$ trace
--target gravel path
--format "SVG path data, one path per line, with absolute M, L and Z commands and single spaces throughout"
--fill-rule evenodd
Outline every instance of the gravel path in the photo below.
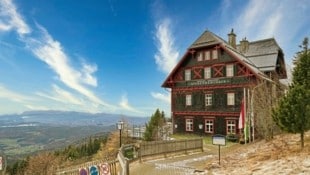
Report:
M 140 163 L 136 162 L 130 165 L 130 175 L 196 175 L 203 174 L 206 160 L 210 159 L 215 156 L 210 154 L 210 153 L 205 152 L 201 152 L 203 153 L 196 153 L 189 155 L 176 156 L 162 159 L 153 160 L 145 161 Z

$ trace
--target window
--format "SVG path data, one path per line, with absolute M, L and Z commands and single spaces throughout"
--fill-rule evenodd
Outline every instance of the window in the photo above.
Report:
M 213 128 L 214 124 L 214 120 L 212 119 L 206 119 L 205 122 L 205 132 L 208 133 L 213 133 L 214 127 Z
M 205 54 L 205 60 L 210 60 L 210 51 L 206 51 Z
M 185 79 L 186 81 L 191 80 L 191 71 L 192 70 L 188 69 L 186 70 L 185 71 Z
M 205 94 L 205 106 L 211 106 L 212 104 L 212 94 Z
M 228 64 L 230 65 L 226 65 L 226 75 L 227 77 L 231 77 L 234 76 L 234 65 L 232 64 Z
M 186 94 L 186 106 L 191 106 L 192 104 L 192 95 L 188 94 L 187 96 Z
M 211 78 L 211 67 L 205 67 L 204 70 L 204 78 L 206 79 Z
M 202 61 L 203 59 L 203 52 L 197 52 L 197 61 Z
M 186 131 L 193 131 L 193 119 L 186 119 Z
M 227 123 L 227 134 L 236 134 L 236 121 L 234 120 L 227 120 L 226 125 Z
M 227 104 L 228 106 L 232 106 L 235 105 L 235 93 L 227 93 Z
M 218 59 L 218 52 L 215 48 L 215 50 L 212 50 L 212 59 Z

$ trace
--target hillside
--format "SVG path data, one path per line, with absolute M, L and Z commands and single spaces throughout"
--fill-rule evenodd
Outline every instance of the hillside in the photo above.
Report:
M 244 145 L 228 143 L 228 145 L 221 148 L 221 165 L 218 164 L 218 146 L 213 145 L 210 143 L 204 144 L 204 152 L 179 156 L 173 156 L 162 159 L 152 159 L 142 162 L 135 162 L 130 165 L 130 174 L 165 175 L 233 175 L 276 175 L 281 174 L 285 175 L 292 174 L 298 174 L 303 175 L 310 174 L 310 132 L 307 132 L 305 139 L 306 141 L 304 150 L 300 151 L 299 138 L 299 134 L 284 134 L 276 136 L 272 141 L 258 140 L 253 143 Z
M 303 150 L 300 149 L 299 142 L 300 138 L 298 134 L 284 134 L 276 136 L 272 141 L 267 142 L 263 140 L 252 144 L 242 145 L 238 146 L 237 148 L 233 149 L 222 156 L 220 166 L 216 163 L 214 163 L 218 161 L 216 156 L 211 159 L 207 161 L 205 170 L 207 174 L 236 174 L 240 175 L 257 174 L 310 174 L 310 132 L 307 132 L 305 139 L 305 146 Z

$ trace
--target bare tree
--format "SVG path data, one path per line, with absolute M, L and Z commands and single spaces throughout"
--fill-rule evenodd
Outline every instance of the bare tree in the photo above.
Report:
M 276 105 L 279 98 L 283 95 L 285 87 L 284 85 L 280 84 L 277 78 L 272 78 L 275 80 L 273 81 L 267 81 L 265 80 L 260 82 L 257 86 L 253 87 L 251 91 L 252 93 L 252 97 L 254 121 L 254 127 L 258 134 L 258 135 L 255 136 L 259 136 L 267 140 L 272 140 L 275 133 L 275 132 L 279 131 L 279 129 L 276 125 L 272 117 L 272 108 Z
M 53 153 L 49 152 L 42 152 L 35 156 L 30 157 L 28 166 L 27 167 L 25 171 L 25 174 L 40 175 L 46 175 L 55 174 L 56 172 L 56 168 L 60 162 L 60 158 L 59 160 Z

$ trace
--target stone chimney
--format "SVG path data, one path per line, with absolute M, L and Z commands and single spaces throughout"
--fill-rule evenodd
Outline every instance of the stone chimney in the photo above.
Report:
M 245 38 L 247 37 L 243 38 L 240 42 L 240 48 L 239 48 L 241 53 L 246 53 L 248 51 L 249 47 L 249 41 Z
M 228 35 L 228 44 L 232 46 L 232 47 L 236 49 L 236 35 L 233 31 L 233 28 L 230 33 Z

